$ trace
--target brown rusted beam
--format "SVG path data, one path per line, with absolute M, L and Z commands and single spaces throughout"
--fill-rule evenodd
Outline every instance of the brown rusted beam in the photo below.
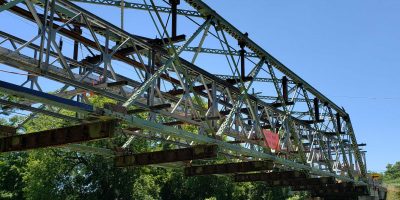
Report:
M 225 79 L 225 81 L 232 85 L 237 84 L 241 82 L 241 80 L 244 82 L 248 82 L 254 79 L 253 78 L 253 77 L 246 76 L 244 77 L 241 78 L 243 79 L 239 78 L 231 78 Z
M 334 194 L 322 194 L 322 197 L 321 195 L 311 194 L 311 199 L 331 200 L 359 200 L 358 195 L 356 195 L 349 193 L 345 193 L 341 194 L 338 194 L 340 195 Z
M 126 80 L 122 80 L 120 81 L 119 81 L 107 83 L 107 87 L 118 87 L 126 85 L 128 85 L 128 81 Z
M 187 123 L 183 121 L 170 121 L 172 122 L 166 122 L 162 124 L 164 125 L 169 126 L 182 125 Z
M 299 120 L 306 124 L 310 125 L 316 123 L 314 122 L 319 123 L 325 122 L 323 121 L 325 120 L 321 120 L 321 119 L 317 121 L 311 120 Z
M 16 128 L 11 126 L 8 126 L 0 125 L 0 137 L 6 137 L 11 136 L 16 134 Z
M 249 108 L 242 108 L 237 111 L 245 114 L 248 115 L 250 115 L 250 113 L 248 109 Z M 224 116 L 228 115 L 229 114 L 231 110 L 229 108 L 228 110 L 220 111 L 220 114 Z M 260 106 L 259 107 L 258 105 L 258 109 L 261 110 L 264 108 Z M 267 121 L 267 119 L 263 119 L 261 120 Z
M 101 121 L 83 124 L 67 127 L 49 130 L 26 134 L 10 136 L 11 137 L 0 138 L 0 152 L 21 151 L 32 149 L 63 145 L 71 143 L 76 143 L 100 139 L 110 137 L 113 135 L 116 125 L 116 120 L 109 120 L 105 121 Z
M 118 112 L 122 113 L 127 114 L 127 110 L 126 107 L 122 106 L 122 104 L 120 103 L 115 104 L 113 103 L 104 103 L 104 108 L 110 110 L 117 112 Z
M 170 42 L 170 40 L 173 44 L 174 43 L 182 42 L 186 40 L 186 36 L 182 34 L 183 35 L 172 36 L 171 38 L 155 39 L 149 40 L 150 43 L 158 45 L 162 45 L 163 47 L 164 43 L 167 44 L 171 43 Z
M 185 41 L 186 36 L 184 35 L 180 35 L 175 37 L 170 38 L 170 40 L 168 38 L 160 39 L 147 39 L 147 41 L 153 44 L 159 45 L 163 45 L 163 43 L 167 43 L 167 45 L 171 39 L 172 44 L 173 43 L 175 43 Z M 128 47 L 122 48 L 116 52 L 121 55 L 126 56 L 136 53 L 139 53 L 135 50 L 139 51 L 143 50 L 143 48 L 139 46 L 136 45 L 136 48 L 132 46 L 133 47 Z
M 234 178 L 235 182 L 245 182 L 264 181 L 271 181 L 286 179 L 303 179 L 308 178 L 308 174 L 305 173 L 300 171 L 287 171 L 283 172 L 278 172 L 260 173 L 240 174 L 235 175 Z
M 269 124 L 261 126 L 263 129 L 270 129 L 273 127 Z M 275 124 L 275 128 L 277 129 L 281 127 L 283 125 L 281 124 Z
M 313 191 L 326 190 L 340 190 L 346 188 L 353 188 L 354 186 L 354 184 L 348 182 L 336 183 L 331 183 L 331 181 L 329 180 L 324 182 L 330 182 L 327 184 L 316 184 L 300 185 L 296 185 L 291 187 L 292 190 L 295 191 L 302 191 L 309 190 Z
M 191 147 L 179 149 L 160 151 L 141 153 L 129 155 L 123 155 L 115 157 L 115 166 L 117 167 L 140 166 L 156 164 L 165 163 L 194 160 L 198 159 L 215 158 L 217 155 L 217 145 L 199 145 Z
M 286 106 L 290 105 L 294 105 L 294 102 L 285 102 L 285 104 L 284 104 L 280 102 L 276 103 L 273 103 L 270 105 L 276 108 L 281 107 L 285 105 Z
M 227 143 L 234 144 L 246 143 L 246 141 L 234 140 L 236 141 L 227 141 Z
M 283 187 L 294 186 L 309 185 L 307 186 L 314 185 L 320 185 L 333 184 L 335 183 L 335 179 L 331 177 L 321 177 L 319 178 L 308 178 L 302 179 L 304 178 L 290 179 L 270 180 L 266 182 L 267 185 L 271 187 Z
M 323 185 L 315 186 L 310 188 L 310 189 L 312 196 L 327 197 L 340 197 L 340 196 L 344 197 L 349 196 L 353 196 L 368 195 L 368 187 L 366 186 L 354 186 L 353 184 L 345 183 L 338 183 L 334 184 L 329 184 L 325 186 Z
M 185 90 L 183 89 L 174 89 L 176 90 L 171 90 L 167 92 L 168 94 L 175 95 L 181 95 L 185 93 Z M 193 88 L 193 91 L 198 92 L 200 92 L 206 89 L 205 85 L 200 85 L 199 86 L 195 86 L 191 87 Z M 211 84 L 207 84 L 207 86 L 206 84 L 207 88 L 211 88 L 212 85 Z
M 248 161 L 250 162 L 229 163 L 210 165 L 194 166 L 185 168 L 185 175 L 188 176 L 211 175 L 212 174 L 226 174 L 242 172 L 260 171 L 263 170 L 272 170 L 274 165 L 272 161 Z

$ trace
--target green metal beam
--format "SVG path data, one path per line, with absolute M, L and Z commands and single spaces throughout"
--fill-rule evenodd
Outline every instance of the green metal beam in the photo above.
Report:
M 217 49 L 206 48 L 192 47 L 187 47 L 182 50 L 192 52 L 198 52 L 212 54 L 229 55 L 231 54 L 235 56 L 240 56 L 240 55 L 239 51 L 232 51 Z M 245 55 L 247 57 L 258 57 L 258 55 L 254 53 L 246 52 Z M 175 44 L 175 48 L 179 48 L 182 46 L 176 45 Z
M 13 0 L 9 2 L 0 6 L 0 12 L 2 12 L 18 4 L 19 3 L 23 2 L 25 0 Z
M 213 164 L 205 165 L 193 166 L 185 168 L 185 175 L 188 176 L 211 175 L 212 174 L 229 174 L 241 172 L 261 171 L 266 170 L 272 170 L 274 166 L 274 163 L 270 161 L 249 161 L 247 162 L 228 163 L 218 164 Z
M 77 2 L 94 4 L 110 6 L 121 7 L 121 1 L 111 0 L 73 0 L 71 1 Z M 134 9 L 143 10 L 148 11 L 146 10 L 154 11 L 153 7 L 150 5 L 148 5 L 136 3 L 124 1 L 124 8 Z M 177 9 L 177 14 L 180 15 L 188 16 L 193 17 L 200 17 L 202 16 L 199 12 L 190 10 Z M 171 8 L 167 7 L 160 6 L 156 6 L 156 11 L 164 13 L 171 13 Z

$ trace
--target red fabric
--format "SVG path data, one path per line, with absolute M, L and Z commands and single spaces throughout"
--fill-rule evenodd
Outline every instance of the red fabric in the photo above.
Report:
M 266 129 L 263 129 L 264 139 L 265 137 L 264 144 L 272 149 L 278 150 L 280 149 L 279 144 L 279 136 L 278 134 Z

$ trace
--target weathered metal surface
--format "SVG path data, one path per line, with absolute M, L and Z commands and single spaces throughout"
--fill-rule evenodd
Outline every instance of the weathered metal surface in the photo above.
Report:
M 182 161 L 186 161 L 199 159 L 216 158 L 218 150 L 217 145 L 199 145 L 191 147 L 179 149 L 159 151 L 142 153 L 127 155 L 115 156 L 115 166 L 119 167 L 138 166 L 165 163 Z
M 306 173 L 301 171 L 285 171 L 281 172 L 277 172 L 259 173 L 239 174 L 235 175 L 234 178 L 235 182 L 244 182 L 263 181 L 273 181 L 286 180 L 305 179 L 309 177 L 310 176 Z
M 3 138 L 0 138 L 0 152 L 19 151 L 41 148 L 64 145 L 72 143 L 76 143 L 95 140 L 100 139 L 107 138 L 112 136 L 116 127 L 116 120 L 107 120 L 105 121 L 101 121 L 67 127 L 49 130 L 26 134 L 17 135 Z

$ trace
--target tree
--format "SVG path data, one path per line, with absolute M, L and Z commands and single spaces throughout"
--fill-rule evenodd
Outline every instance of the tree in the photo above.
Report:
M 22 199 L 23 195 L 23 191 L 22 190 L 24 186 L 23 178 L 23 174 L 26 163 L 27 153 L 7 153 L 9 154 L 4 154 L 0 156 L 0 199 Z
M 400 179 L 400 162 L 396 162 L 396 163 L 392 165 L 393 164 L 388 164 L 386 168 L 386 170 L 384 174 L 385 179 L 387 180 L 391 180 Z
M 23 152 L 12 152 L 10 153 L 0 154 L 0 199 L 22 199 L 23 195 L 23 191 L 22 190 L 24 186 L 23 178 L 23 174 L 26 163 L 27 153 Z M 16 124 L 17 122 L 21 121 L 21 118 L 16 116 L 9 117 L 5 117 L 0 119 L 0 125 L 12 126 Z M 5 113 L 7 116 L 11 113 Z
M 384 173 L 384 179 L 383 177 L 384 182 L 388 189 L 388 198 L 389 200 L 393 199 L 400 199 L 400 162 L 396 162 L 395 164 L 388 164 Z

